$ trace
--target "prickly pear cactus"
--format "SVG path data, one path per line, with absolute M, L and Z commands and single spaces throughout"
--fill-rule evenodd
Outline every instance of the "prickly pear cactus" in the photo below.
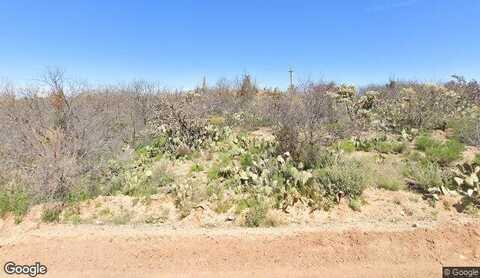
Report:
M 475 163 L 471 164 L 466 163 L 462 165 L 458 165 L 456 170 L 454 179 L 458 187 L 458 191 L 466 198 L 478 207 L 480 208 L 480 165 Z

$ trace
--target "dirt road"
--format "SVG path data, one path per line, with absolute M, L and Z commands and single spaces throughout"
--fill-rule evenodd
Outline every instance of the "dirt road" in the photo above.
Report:
M 19 264 L 41 262 L 48 267 L 47 277 L 321 277 L 440 277 L 441 265 L 480 265 L 480 224 L 459 224 L 428 228 L 414 228 L 383 230 L 327 230 L 319 228 L 233 229 L 207 229 L 177 230 L 152 227 L 106 226 L 43 226 L 25 233 L 0 236 L 0 262 L 13 261 Z

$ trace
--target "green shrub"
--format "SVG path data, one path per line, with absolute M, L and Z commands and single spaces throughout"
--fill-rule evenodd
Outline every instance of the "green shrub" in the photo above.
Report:
M 355 151 L 356 149 L 354 142 L 350 140 L 342 140 L 337 144 L 337 148 L 347 153 L 351 153 Z
M 323 167 L 328 164 L 329 166 L 333 158 L 332 154 L 324 148 L 320 146 L 316 145 L 306 145 L 300 152 L 298 162 L 302 162 L 306 169 L 313 169 L 319 167 Z
M 244 153 L 246 154 L 242 154 L 240 158 L 240 163 L 243 169 L 247 169 L 245 168 L 250 167 L 253 165 L 253 159 L 251 154 L 249 153 Z
M 222 154 L 218 162 L 212 165 L 207 174 L 207 175 L 210 180 L 214 180 L 219 178 L 222 177 L 227 178 L 231 176 L 232 165 L 232 159 L 230 155 L 226 154 Z
M 15 221 L 16 223 L 20 223 L 28 211 L 30 203 L 28 194 L 24 192 L 15 192 L 13 196 L 11 203 L 11 210 L 13 213 L 15 217 Z
M 241 203 L 240 208 L 246 208 L 248 209 L 245 215 L 245 221 L 244 225 L 248 227 L 258 227 L 262 225 L 265 221 L 268 209 L 267 205 L 262 201 L 258 198 L 250 197 L 252 198 L 244 199 Z
M 456 140 L 449 140 L 445 143 L 426 150 L 427 158 L 431 160 L 439 163 L 445 165 L 457 160 L 461 159 L 464 149 L 464 145 Z
M 164 152 L 165 151 L 164 147 L 167 142 L 167 138 L 164 136 L 159 136 L 155 138 L 154 138 L 150 144 L 148 145 L 141 144 L 136 147 L 135 150 L 138 155 L 148 158 L 153 158 L 158 156 Z
M 204 169 L 205 168 L 201 165 L 197 163 L 196 162 L 193 166 L 192 164 L 191 171 L 192 172 L 202 172 Z
M 208 179 L 213 180 L 215 180 L 219 178 L 220 176 L 220 166 L 216 164 L 209 169 L 209 170 L 207 174 Z
M 249 197 L 248 198 L 244 198 L 237 200 L 235 207 L 235 213 L 238 214 L 242 213 L 244 211 L 250 207 L 256 202 L 255 198 Z
M 334 163 L 324 168 L 317 169 L 315 172 L 315 180 L 322 185 L 325 194 L 328 198 L 333 199 L 340 195 L 344 195 L 351 199 L 359 198 L 366 186 L 367 181 L 364 169 L 359 162 L 339 159 L 336 159 Z
M 353 210 L 359 212 L 361 211 L 362 201 L 360 199 L 354 198 L 356 199 L 350 199 L 349 203 L 349 207 Z
M 425 151 L 430 148 L 438 146 L 440 144 L 437 140 L 433 139 L 430 135 L 426 134 L 423 134 L 416 138 L 416 140 L 415 145 L 418 150 Z
M 435 163 L 428 161 L 423 161 L 421 162 L 409 162 L 406 166 L 404 171 L 404 175 L 414 181 L 419 189 L 426 192 L 431 188 L 438 188 L 444 185 L 442 169 Z
M 387 154 L 391 153 L 395 154 L 402 153 L 406 150 L 406 145 L 404 142 L 386 141 L 379 141 L 381 142 L 377 142 L 375 146 L 375 150 L 381 153 L 385 153 Z
M 60 220 L 60 215 L 62 211 L 61 207 L 57 206 L 52 206 L 54 207 L 48 207 L 46 208 L 42 211 L 41 220 L 46 223 L 58 223 Z
M 16 191 L 6 190 L 0 192 L 0 217 L 2 217 L 9 212 L 13 214 L 15 218 L 15 222 L 18 223 L 22 222 L 23 217 L 28 211 L 30 204 L 29 196 L 26 192 L 22 191 Z
M 4 215 L 10 211 L 10 199 L 6 192 L 1 191 L 0 194 L 0 218 L 6 216 Z
M 375 146 L 374 147 L 375 143 L 374 140 L 358 138 L 354 139 L 354 142 L 356 150 L 360 151 L 369 152 L 373 150 Z
M 444 165 L 448 164 L 459 159 L 461 159 L 465 146 L 461 143 L 456 140 L 448 140 L 445 142 L 441 142 L 432 138 L 428 135 L 422 135 L 417 138 L 416 144 L 416 148 L 424 152 L 428 160 Z
M 77 188 L 79 189 L 74 189 L 71 191 L 69 193 L 67 197 L 67 203 L 72 204 L 88 200 L 93 198 L 98 192 L 90 192 L 94 189 L 93 187 L 91 191 L 87 190 L 89 188 Z

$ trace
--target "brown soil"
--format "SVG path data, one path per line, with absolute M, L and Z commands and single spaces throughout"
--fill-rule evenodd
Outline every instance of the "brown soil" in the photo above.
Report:
M 0 240 L 0 262 L 13 261 L 20 263 L 43 262 L 49 269 L 48 277 L 265 277 L 440 277 L 442 266 L 480 265 L 480 223 L 450 225 L 444 224 L 428 228 L 407 228 L 391 227 L 381 230 L 338 227 L 251 229 L 234 228 L 226 229 L 165 229 L 152 226 L 104 226 L 82 225 L 78 226 L 60 225 L 47 225 L 19 234 L 1 235 Z

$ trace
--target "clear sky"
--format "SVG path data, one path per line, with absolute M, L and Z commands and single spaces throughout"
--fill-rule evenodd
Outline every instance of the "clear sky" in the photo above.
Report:
M 47 66 L 62 67 L 71 78 L 86 79 L 93 83 L 111 83 L 141 79 L 157 81 L 166 86 L 180 88 L 190 88 L 199 83 L 204 74 L 211 83 L 222 77 L 233 78 L 246 72 L 254 76 L 259 84 L 284 87 L 288 84 L 288 66 L 294 66 L 297 80 L 333 80 L 361 85 L 373 82 L 384 82 L 390 78 L 430 81 L 446 80 L 452 74 L 459 74 L 469 78 L 480 79 L 480 0 L 346 0 L 342 1 L 300 0 L 174 0 L 162 1 L 80 0 L 76 1 L 38 0 L 0 0 L 0 76 L 16 82 L 28 82 L 40 75 Z

